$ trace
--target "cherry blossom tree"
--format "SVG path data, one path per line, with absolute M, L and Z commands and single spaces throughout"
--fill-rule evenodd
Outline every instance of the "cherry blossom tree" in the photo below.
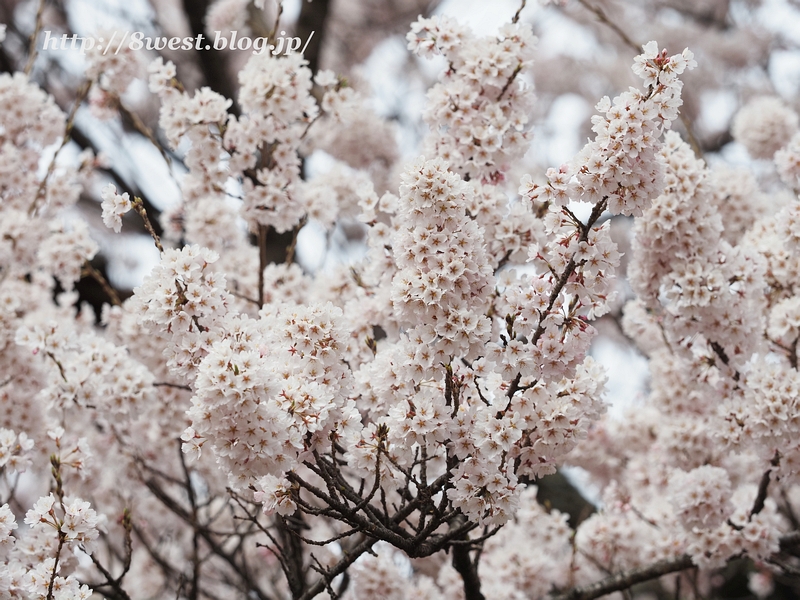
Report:
M 797 99 L 753 84 L 723 132 L 713 130 L 703 112 L 715 86 L 742 75 L 758 81 L 769 44 L 749 20 L 759 3 L 650 1 L 634 6 L 579 1 L 510 10 L 504 26 L 486 36 L 429 5 L 403 32 L 412 77 L 423 79 L 428 59 L 438 71 L 419 117 L 425 134 L 407 158 L 396 143 L 394 124 L 376 111 L 356 66 L 420 4 L 407 0 L 383 12 L 372 3 L 301 8 L 296 28 L 317 22 L 357 28 L 354 13 L 384 15 L 360 44 L 349 46 L 334 32 L 307 58 L 299 53 L 204 54 L 195 65 L 127 46 L 114 53 L 92 48 L 73 92 L 50 81 L 38 37 L 64 7 L 35 1 L 26 45 L 24 15 L 0 30 L 4 71 L 0 83 L 0 599 L 114 599 L 519 599 L 660 598 L 793 597 L 800 592 L 800 421 L 798 359 L 800 332 L 800 133 Z M 587 143 L 559 166 L 531 159 L 536 117 L 565 90 L 594 104 Z M 86 128 L 122 126 L 150 145 L 180 197 L 162 212 L 142 193 L 157 167 L 140 164 L 141 182 L 132 187 L 127 167 L 95 153 Z M 616 338 L 646 357 L 650 383 L 642 398 L 611 413 L 607 369 L 594 357 L 592 342 L 603 336 Z M 208 31 L 239 30 L 277 43 L 285 7 L 260 1 L 220 0 L 202 6 Z M 95 258 L 138 227 L 158 257 L 130 294 L 115 285 Z M 597 32 L 596 63 L 547 53 L 544 17 Z M 565 494 L 546 496 L 554 480 L 578 469 L 597 496 L 572 509 Z M 296 256 L 306 227 L 322 229 L 330 250 L 324 267 L 314 270 Z M 362 248 L 354 259 L 330 242 L 337 232 Z M 85 301 L 90 280 L 102 301 L 98 314 Z M 181 34 L 203 26 L 188 12 Z M 664 34 L 658 41 L 634 40 L 632 32 Z M 738 150 L 750 169 L 725 163 Z M 321 156 L 329 168 L 311 168 Z

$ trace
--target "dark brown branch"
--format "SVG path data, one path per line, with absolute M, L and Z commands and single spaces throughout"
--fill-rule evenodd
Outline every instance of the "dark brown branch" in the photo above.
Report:
M 167 382 L 156 382 L 152 384 L 155 387 L 169 387 L 177 389 L 180 389 L 188 391 L 192 391 L 190 387 L 186 385 Z
M 780 486 L 780 491 L 781 497 L 784 503 L 784 509 L 785 513 L 791 524 L 794 529 L 800 529 L 800 523 L 795 512 L 791 501 L 784 486 Z
M 260 307 L 263 307 L 264 303 L 264 270 L 266 269 L 268 262 L 268 253 L 267 240 L 268 228 L 266 225 L 258 224 L 257 237 L 259 252 L 258 294 L 258 298 L 257 300 Z
M 94 554 L 89 554 L 92 561 L 99 571 L 106 579 L 105 583 L 92 585 L 93 589 L 99 587 L 109 587 L 112 591 L 112 595 L 107 592 L 104 595 L 111 595 L 121 600 L 130 600 L 129 596 L 121 586 L 121 582 L 130 569 L 132 558 L 132 537 L 133 523 L 131 514 L 129 510 L 125 509 L 123 513 L 122 523 L 125 533 L 125 555 L 123 561 L 123 569 L 120 575 L 115 578 L 111 574 L 99 561 Z M 112 550 L 113 554 L 119 558 L 119 554 Z
M 538 489 L 536 498 L 538 502 L 549 510 L 553 508 L 569 515 L 569 524 L 572 529 L 576 529 L 581 522 L 597 511 L 597 507 L 584 497 L 582 493 L 569 481 L 561 471 L 557 471 L 556 473 L 538 478 L 534 482 Z M 526 478 L 521 478 L 519 482 L 529 484 L 534 483 Z
M 179 440 L 177 449 L 185 480 L 185 487 L 191 508 L 191 523 L 193 531 L 192 544 L 192 573 L 191 586 L 188 593 L 188 600 L 198 600 L 201 563 L 199 552 L 199 523 L 198 519 L 196 498 L 193 485 L 191 479 L 191 475 L 182 450 L 182 445 Z
M 98 271 L 87 259 L 82 268 L 82 274 L 92 278 L 101 286 L 101 288 L 114 306 L 121 306 L 122 302 L 117 292 L 110 284 L 100 271 Z
M 356 544 L 349 550 L 344 550 L 344 557 L 335 565 L 327 571 L 326 575 L 319 579 L 316 583 L 309 587 L 305 594 L 298 600 L 309 600 L 326 589 L 329 581 L 345 571 L 362 555 L 366 552 L 370 551 L 372 547 L 378 540 L 370 537 L 366 537 Z
M 629 48 L 638 53 L 641 51 L 641 47 L 629 37 L 625 31 L 619 27 L 616 22 L 608 17 L 601 8 L 592 5 L 586 0 L 579 0 L 579 3 L 596 16 L 598 20 L 615 32 L 615 33 Z
M 526 6 L 527 0 L 522 0 L 521 4 L 519 8 L 512 19 L 512 23 L 516 24 L 519 21 L 522 10 L 524 10 L 525 6 Z
M 316 73 L 319 68 L 321 59 L 320 57 L 330 5 L 330 0 L 314 0 L 314 2 L 303 2 L 300 14 L 297 21 L 295 34 L 304 42 L 308 41 L 304 56 L 312 73 Z
M 577 263 L 573 254 L 550 295 L 547 308 L 542 314 L 542 322 L 546 315 L 550 313 L 560 293 L 575 270 Z M 585 226 L 583 226 L 579 241 L 586 242 L 593 226 L 597 222 L 607 205 L 608 198 L 605 197 L 595 205 Z M 536 345 L 541 336 L 544 332 L 544 326 L 540 323 L 532 338 L 532 345 Z
M 462 578 L 464 589 L 465 600 L 486 600 L 480 589 L 481 583 L 477 569 L 477 565 L 470 559 L 470 546 L 459 544 L 452 547 L 452 565 Z M 462 514 L 455 518 L 458 525 L 461 525 L 467 521 Z M 468 539 L 468 533 L 463 536 L 464 541 Z
M 137 212 L 142 219 L 145 228 L 152 238 L 159 252 L 163 254 L 164 250 L 159 236 L 152 224 L 142 199 L 138 197 L 134 197 L 132 204 L 133 209 Z
M 296 226 L 292 230 L 292 236 L 291 241 L 287 247 L 286 252 L 286 264 L 289 265 L 293 263 L 300 230 L 305 226 L 308 220 L 308 216 L 304 216 Z
M 772 469 L 771 467 L 764 472 L 760 481 L 756 498 L 753 507 L 750 512 L 748 517 L 748 521 L 752 520 L 753 516 L 758 514 L 764 507 L 768 492 L 768 488 L 770 481 L 770 476 Z M 770 462 L 772 468 L 779 466 L 781 456 L 779 452 L 776 450 L 773 457 Z
M 304 571 L 303 548 L 302 541 L 299 536 L 299 531 L 305 527 L 302 514 L 299 510 L 289 519 L 276 514 L 275 525 L 281 542 L 280 548 L 284 558 L 282 565 L 293 599 L 302 597 L 307 587 Z
M 519 63 L 512 73 L 499 94 L 497 100 L 499 102 L 508 90 L 522 69 L 522 63 Z
M 72 106 L 67 117 L 65 129 L 61 142 L 55 153 L 51 159 L 47 170 L 38 187 L 33 201 L 28 210 L 29 215 L 33 216 L 39 208 L 40 201 L 44 200 L 46 196 L 47 187 L 50 177 L 55 171 L 57 157 L 63 149 L 70 142 L 75 122 L 75 118 L 78 110 L 88 95 L 92 85 L 92 81 L 85 81 L 78 90 Z
M 159 219 L 161 212 L 143 191 L 134 184 L 128 182 L 119 171 L 111 167 L 105 167 L 101 170 L 108 175 L 112 180 L 117 189 L 119 194 L 128 193 L 130 197 L 140 197 L 147 213 L 151 218 L 151 225 L 159 236 L 163 235 L 163 230 L 160 224 Z M 101 150 L 92 140 L 78 125 L 74 125 L 71 131 L 71 140 L 77 144 L 81 149 L 90 149 L 96 156 Z M 172 156 L 172 162 L 177 162 L 176 158 Z
M 240 116 L 240 110 L 235 98 L 236 94 L 235 84 L 229 73 L 228 68 L 226 53 L 214 50 L 210 51 L 200 51 L 196 52 L 198 63 L 208 86 L 226 98 L 232 99 L 233 103 L 229 110 L 233 115 Z M 211 0 L 182 0 L 183 10 L 189 21 L 192 37 L 196 38 L 200 34 L 206 36 L 204 25 L 205 17 Z
M 794 531 L 780 538 L 779 546 L 781 551 L 787 551 L 795 548 L 800 545 L 800 531 Z
M 420 488 L 417 495 L 403 504 L 390 516 L 385 506 L 382 513 L 376 507 L 363 503 L 363 499 L 344 477 L 339 470 L 315 453 L 316 465 L 305 463 L 326 482 L 327 486 L 336 488 L 344 499 L 340 501 L 299 477 L 295 472 L 287 472 L 288 479 L 318 498 L 327 508 L 321 509 L 313 507 L 298 496 L 294 500 L 308 514 L 320 514 L 343 522 L 375 538 L 386 541 L 412 557 L 429 556 L 449 546 L 477 527 L 476 523 L 468 522 L 443 534 L 434 535 L 434 531 L 454 517 L 453 511 L 445 511 L 443 505 L 438 510 L 431 505 L 431 498 L 445 487 L 449 481 L 450 473 L 444 473 L 426 488 Z M 418 532 L 409 532 L 402 525 L 410 515 L 426 506 L 430 507 L 433 514 L 426 527 Z
M 573 254 L 565 268 L 558 278 L 556 284 L 550 294 L 547 308 L 541 314 L 540 322 L 531 339 L 531 345 L 535 347 L 545 330 L 545 328 L 542 324 L 548 314 L 549 315 L 558 297 L 566 284 L 578 265 Z M 608 197 L 606 196 L 594 206 L 592 211 L 585 225 L 579 223 L 581 231 L 579 241 L 586 242 L 592 228 L 597 222 L 607 206 Z M 508 408 L 511 404 L 511 400 L 514 395 L 520 388 L 521 375 L 519 372 L 508 389 L 507 396 L 509 402 L 504 410 L 498 412 L 498 415 L 502 415 Z
M 106 579 L 105 583 L 93 587 L 102 587 L 107 586 L 111 588 L 115 596 L 124 600 L 130 600 L 130 597 L 121 586 L 120 578 L 114 578 L 111 574 L 93 554 L 89 554 L 90 557 L 95 566 Z
M 136 534 L 139 541 L 148 553 L 150 557 L 160 568 L 163 573 L 166 580 L 172 580 L 182 575 L 179 570 L 168 562 L 153 546 L 147 539 L 143 531 L 135 525 L 132 525 L 132 531 Z
M 647 566 L 633 569 L 613 575 L 603 580 L 584 586 L 572 589 L 562 594 L 553 597 L 553 600 L 591 600 L 618 591 L 627 589 L 634 585 L 648 581 L 662 576 L 695 567 L 688 553 L 673 559 L 662 560 Z M 795 531 L 780 538 L 780 552 L 786 552 L 795 548 L 800 544 L 800 531 Z M 730 558 L 739 558 L 739 554 Z
M 554 600 L 591 600 L 611 593 L 629 588 L 634 585 L 671 573 L 694 567 L 690 555 L 683 555 L 674 559 L 660 561 L 648 566 L 630 570 L 607 578 L 598 582 L 585 586 L 573 589 L 566 593 L 555 597 Z

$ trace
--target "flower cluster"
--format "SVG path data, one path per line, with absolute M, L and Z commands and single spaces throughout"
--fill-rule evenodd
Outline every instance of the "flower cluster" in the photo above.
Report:
M 706 356 L 723 353 L 722 362 L 730 361 L 741 366 L 759 344 L 759 336 L 753 333 L 764 326 L 760 319 L 765 266 L 758 255 L 743 248 L 730 246 L 722 237 L 722 221 L 714 208 L 707 170 L 702 162 L 694 157 L 690 148 L 671 131 L 661 153 L 666 165 L 665 188 L 636 226 L 636 254 L 629 270 L 631 284 L 648 307 L 665 311 L 667 339 L 690 342 L 695 350 Z M 702 334 L 708 346 L 703 350 L 704 344 L 697 334 Z
M 127 45 L 122 44 L 113 51 L 109 51 L 109 47 L 99 42 L 86 49 L 85 56 L 88 63 L 86 71 L 86 77 L 95 83 L 89 91 L 89 101 L 92 112 L 98 119 L 113 119 L 118 114 L 120 98 L 126 91 L 132 82 L 139 77 L 142 67 L 140 56 Z M 109 40 L 109 45 L 113 39 L 121 40 L 127 33 L 116 31 L 108 31 L 103 33 L 103 39 Z
M 491 326 L 485 315 L 494 283 L 491 269 L 483 249 L 483 235 L 478 224 L 466 216 L 465 209 L 472 189 L 440 158 L 427 161 L 420 157 L 404 174 L 400 192 L 399 210 L 395 222 L 399 226 L 392 242 L 398 269 L 393 281 L 392 301 L 402 323 L 420 324 L 416 330 L 422 337 L 422 343 L 430 348 L 429 361 L 421 363 L 423 377 L 430 378 L 430 368 L 442 361 L 449 364 L 452 356 L 477 357 L 487 341 Z
M 656 157 L 658 137 L 677 117 L 682 101 L 680 95 L 683 83 L 676 76 L 697 65 L 688 49 L 681 54 L 668 57 L 665 51 L 659 52 L 656 42 L 650 42 L 643 47 L 644 53 L 636 57 L 633 69 L 648 87 L 646 92 L 633 89 L 615 98 L 613 102 L 605 96 L 595 108 L 604 115 L 593 116 L 593 131 L 597 134 L 595 140 L 586 145 L 570 164 L 548 170 L 547 174 L 548 182 L 544 185 L 535 184 L 529 179 L 523 181 L 524 195 L 533 200 L 552 201 L 560 206 L 566 205 L 569 199 L 597 203 L 608 197 L 608 208 L 614 214 L 641 216 L 650 199 L 662 190 L 662 169 Z
M 47 95 L 36 85 L 29 83 L 28 79 L 22 72 L 11 75 L 4 73 L 0 78 L 0 111 L 2 124 L 3 160 L 3 174 L 12 175 L 11 169 L 16 162 L 14 155 L 19 156 L 28 165 L 33 161 L 34 168 L 38 157 L 38 151 L 62 137 L 65 129 L 65 118 L 52 97 Z M 8 189 L 9 197 L 3 196 L 8 202 L 19 195 L 20 185 L 13 185 Z M 4 182 L 4 187 L 12 182 Z M 17 150 L 9 155 L 13 149 Z
M 248 24 L 248 11 L 249 1 L 241 0 L 217 0 L 209 4 L 208 11 L 205 18 L 206 32 L 212 35 L 216 32 L 224 32 L 227 36 L 231 31 L 235 31 L 242 35 L 251 35 L 252 32 Z M 253 3 L 256 7 L 263 8 L 263 0 L 257 1 Z
M 532 485 L 522 493 L 521 506 L 513 522 L 505 526 L 499 534 L 488 541 L 485 547 L 485 557 L 479 568 L 487 597 L 502 598 L 516 598 L 522 589 L 529 597 L 542 598 L 550 592 L 551 586 L 563 586 L 569 580 L 568 558 L 571 554 L 569 539 L 570 531 L 566 515 L 557 510 L 547 511 L 536 501 L 537 489 Z
M 106 410 L 118 416 L 137 413 L 141 406 L 147 402 L 152 392 L 152 374 L 141 365 L 131 360 L 125 350 L 92 333 L 79 334 L 54 322 L 44 324 L 35 324 L 31 327 L 22 326 L 17 332 L 16 339 L 17 344 L 28 347 L 34 354 L 39 354 L 49 367 L 49 385 L 43 388 L 40 395 L 47 405 L 61 409 L 69 409 L 73 406 Z
M 0 428 L 0 470 L 8 470 L 11 472 L 24 472 L 32 463 L 30 452 L 34 445 L 34 441 L 28 437 L 25 432 L 19 432 L 19 434 L 10 429 Z
M 779 98 L 770 96 L 761 96 L 751 100 L 739 110 L 734 119 L 731 132 L 735 140 L 743 144 L 754 158 L 771 159 L 777 151 L 786 146 L 797 130 L 800 120 L 797 114 Z
M 732 510 L 729 499 L 731 492 L 731 485 L 727 471 L 721 468 L 708 465 L 704 465 L 689 472 L 676 472 L 670 480 L 669 486 L 672 491 L 670 500 L 682 525 L 687 529 L 698 528 L 712 529 L 719 526 L 729 515 Z
M 263 512 L 267 514 L 271 514 L 276 511 L 281 515 L 286 516 L 293 514 L 297 509 L 297 505 L 291 497 L 291 486 L 287 479 L 274 476 L 275 475 L 266 474 L 259 478 L 255 484 L 256 490 L 253 496 L 255 501 L 261 503 Z
M 657 522 L 664 526 L 672 524 L 665 514 L 664 507 L 657 502 L 647 503 L 648 514 L 641 513 L 630 496 L 613 483 L 606 488 L 603 498 L 606 509 L 591 516 L 580 525 L 575 535 L 577 577 L 582 581 L 594 581 L 609 569 L 627 569 L 639 567 L 661 560 L 672 558 L 680 552 L 680 546 L 674 542 L 666 531 L 660 531 L 651 524 Z
M 477 38 L 469 30 L 450 18 L 435 16 L 428 19 L 421 18 L 416 21 L 407 36 L 409 50 L 423 57 L 441 54 L 449 61 L 449 70 L 442 75 L 440 82 L 429 91 L 425 118 L 433 130 L 426 143 L 426 152 L 445 159 L 465 178 L 497 182 L 509 166 L 524 154 L 531 136 L 527 123 L 534 97 L 532 86 L 523 82 L 532 65 L 535 40 L 529 25 L 511 24 L 504 26 L 496 37 Z
M 0 193 L 2 200 L 0 207 L 2 229 L 9 228 L 19 235 L 23 235 L 30 240 L 38 235 L 43 237 L 42 226 L 46 221 L 38 221 L 60 208 L 70 206 L 77 201 L 81 189 L 75 183 L 75 170 L 49 169 L 43 178 L 40 167 L 41 155 L 46 147 L 63 139 L 66 126 L 66 118 L 52 97 L 46 94 L 22 73 L 11 75 L 5 73 L 0 76 Z M 29 261 L 35 250 L 29 254 L 21 248 L 16 251 Z M 5 245 L 9 239 L 5 230 L 0 244 Z
M 99 537 L 98 525 L 101 521 L 94 509 L 92 509 L 90 503 L 77 498 L 64 497 L 60 502 L 60 511 L 57 510 L 56 499 L 52 493 L 47 496 L 40 498 L 32 509 L 27 512 L 24 522 L 34 528 L 45 526 L 53 527 L 63 534 L 64 540 L 70 544 L 80 544 L 91 552 L 93 542 Z M 64 513 L 59 516 L 57 512 Z
M 104 224 L 118 233 L 120 231 L 122 223 L 121 217 L 129 211 L 133 207 L 128 193 L 118 194 L 116 188 L 113 184 L 109 184 L 102 190 L 102 216 Z
M 15 517 L 6 503 L 0 507 L 0 591 L 4 598 L 52 598 L 56 600 L 88 600 L 93 591 L 74 574 L 79 562 L 79 556 L 95 553 L 100 532 L 105 530 L 105 515 L 98 515 L 89 502 L 76 497 L 65 496 L 61 487 L 61 466 L 54 457 L 53 472 L 58 483 L 57 494 L 50 493 L 39 498 L 25 515 L 24 522 L 28 527 L 24 532 L 12 535 L 17 526 Z
M 333 438 L 345 435 L 359 420 L 352 405 L 346 401 L 348 388 L 347 373 L 339 357 L 340 348 L 344 347 L 344 335 L 337 322 L 341 317 L 341 311 L 329 304 L 315 307 L 287 306 L 262 311 L 259 320 L 242 317 L 227 319 L 222 337 L 209 345 L 207 353 L 198 365 L 192 407 L 187 411 L 192 424 L 183 437 L 185 450 L 198 454 L 207 441 L 211 442 L 217 460 L 229 474 L 230 484 L 238 489 L 246 489 L 252 478 L 260 479 L 260 496 L 280 507 L 291 501 L 279 492 L 282 481 L 276 478 L 295 467 L 302 452 L 326 451 Z
M 224 136 L 224 147 L 231 153 L 230 166 L 232 171 L 240 173 L 248 169 L 255 169 L 255 177 L 244 178 L 244 205 L 241 212 L 252 228 L 259 224 L 272 226 L 278 231 L 287 231 L 296 225 L 304 215 L 304 207 L 297 188 L 300 174 L 300 159 L 297 152 L 307 128 L 320 112 L 310 92 L 312 85 L 312 74 L 301 54 L 293 54 L 279 59 L 268 53 L 252 56 L 239 74 L 240 88 L 239 103 L 246 114 L 238 119 L 230 118 Z
M 749 504 L 756 491 L 754 486 L 739 487 L 730 499 L 735 510 L 729 519 L 714 528 L 694 529 L 686 535 L 687 550 L 695 564 L 704 569 L 709 569 L 721 566 L 732 556 L 746 554 L 755 560 L 764 560 L 779 549 L 779 534 L 783 527 L 781 516 L 777 512 L 776 503 L 770 498 L 766 503 L 764 509 L 757 514 L 752 514 Z
M 179 182 L 183 202 L 165 211 L 160 261 L 124 303 L 87 263 L 98 251 L 87 226 L 64 220 L 84 171 L 63 157 L 43 165 L 45 148 L 64 139 L 65 115 L 23 75 L 0 78 L 0 277 L 0 596 L 87 600 L 93 588 L 131 599 L 172 595 L 295 597 L 335 592 L 340 575 L 354 598 L 544 597 L 659 561 L 684 570 L 691 556 L 695 591 L 706 592 L 713 570 L 737 556 L 758 562 L 758 570 L 792 571 L 772 559 L 796 537 L 793 507 L 800 499 L 797 344 L 800 336 L 800 204 L 778 183 L 772 163 L 761 162 L 762 174 L 708 168 L 670 128 L 682 103 L 680 75 L 695 66 L 691 51 L 670 56 L 651 41 L 633 63 L 643 87 L 597 103 L 593 139 L 569 162 L 515 184 L 531 134 L 535 38 L 519 12 L 512 23 L 483 39 L 447 17 L 418 18 L 406 40 L 419 57 L 444 56 L 444 71 L 428 95 L 426 154 L 400 167 L 392 127 L 344 77 L 327 70 L 313 75 L 301 54 L 246 56 L 237 104 L 205 86 L 187 93 L 173 64 L 157 58 L 148 69 L 166 141 L 188 170 Z M 639 297 L 626 306 L 621 328 L 650 359 L 648 403 L 604 418 L 606 375 L 589 347 L 597 330 L 616 320 L 615 296 L 633 291 Z M 778 176 L 796 189 L 797 115 L 774 102 L 741 111 L 733 131 L 755 156 L 774 157 Z M 567 514 L 551 507 L 542 491 L 568 462 L 585 467 L 603 488 L 601 504 Z M 311 219 L 327 230 L 329 244 L 366 237 L 365 254 L 313 272 L 293 258 L 301 229 Z M 92 53 L 88 75 L 96 87 L 89 103 L 111 115 L 135 73 L 134 61 Z M 108 185 L 102 191 L 103 222 L 116 233 L 131 207 L 145 217 L 145 203 Z M 206 24 L 246 31 L 254 3 L 220 0 L 209 11 Z M 118 306 L 103 308 L 100 325 L 75 290 L 88 273 Z M 272 232 L 292 232 L 284 263 L 268 265 Z M 623 251 L 629 255 L 629 289 L 614 280 Z M 685 574 L 661 582 L 680 596 Z M 542 81 L 546 96 L 561 85 L 557 74 Z M 122 515 L 108 524 L 100 513 Z M 760 594 L 770 586 L 753 578 Z
M 357 93 L 344 102 L 328 103 L 327 99 L 340 96 L 336 92 L 336 86 L 329 81 L 314 79 L 318 84 L 328 86 L 323 97 L 323 110 L 332 109 L 337 111 L 336 115 L 325 113 L 319 121 L 319 125 L 311 129 L 308 136 L 315 147 L 326 152 L 337 159 L 358 170 L 351 174 L 350 180 L 358 180 L 368 173 L 377 189 L 384 190 L 394 187 L 392 170 L 399 158 L 399 152 L 396 141 L 397 132 L 393 124 L 379 117 L 370 107 L 368 102 Z
M 743 168 L 735 169 L 720 165 L 711 170 L 709 182 L 711 193 L 715 195 L 718 213 L 722 220 L 723 230 L 722 235 L 724 239 L 733 245 L 737 243 L 752 224 L 760 215 L 778 205 L 780 200 L 760 192 L 758 182 L 752 172 Z M 711 219 L 716 219 L 714 215 L 707 215 Z
M 510 454 L 519 460 L 518 472 L 531 478 L 553 473 L 556 467 L 587 433 L 592 424 L 605 412 L 605 405 L 600 398 L 604 390 L 605 378 L 601 368 L 591 357 L 587 357 L 570 378 L 565 378 L 547 385 L 538 384 L 511 398 L 510 408 L 519 420 L 518 427 L 523 430 L 522 439 Z
M 66 291 L 71 291 L 76 283 L 81 277 L 83 266 L 97 254 L 99 247 L 90 237 L 87 225 L 81 221 L 75 221 L 67 228 L 62 224 L 55 222 L 51 223 L 50 235 L 41 242 L 37 254 L 37 258 L 42 270 L 54 276 Z
M 151 91 L 158 93 L 162 103 L 159 116 L 159 122 L 172 148 L 177 150 L 182 139 L 190 141 L 183 161 L 190 170 L 181 182 L 184 203 L 161 215 L 164 221 L 176 211 L 180 212 L 188 234 L 193 234 L 188 239 L 193 243 L 206 243 L 210 237 L 201 225 L 210 219 L 209 213 L 221 215 L 221 222 L 234 219 L 230 209 L 224 202 L 225 183 L 230 175 L 220 133 L 225 129 L 229 116 L 227 111 L 233 102 L 207 87 L 202 87 L 190 96 L 177 81 L 175 65 L 170 62 L 164 63 L 160 57 L 149 65 Z M 235 246 L 236 235 L 231 235 L 229 230 L 223 230 L 222 238 L 217 234 L 216 240 Z M 173 237 L 180 238 L 182 232 L 176 232 Z M 164 229 L 170 232 L 172 228 L 166 225 Z M 117 200 L 115 206 L 121 203 Z
M 372 188 L 372 183 L 365 173 L 349 168 L 345 165 L 337 163 L 331 170 L 314 178 L 303 186 L 303 200 L 306 206 L 306 213 L 308 217 L 313 219 L 329 230 L 338 219 L 354 219 L 359 213 L 360 190 L 366 188 Z
M 57 531 L 58 549 L 54 554 L 37 563 L 28 562 L 32 557 L 26 559 L 22 556 L 16 557 L 26 571 L 19 585 L 12 585 L 12 590 L 18 592 L 26 592 L 33 597 L 43 598 L 49 596 L 51 588 L 58 591 L 52 593 L 52 597 L 67 600 L 88 600 L 92 593 L 88 586 L 80 584 L 78 580 L 70 575 L 64 577 L 58 573 L 69 570 L 67 563 L 75 560 L 75 551 L 79 549 L 91 553 L 104 522 L 104 517 L 99 516 L 89 503 L 78 498 L 65 497 L 58 499 L 51 493 L 40 498 L 26 514 L 24 521 L 31 529 L 28 536 L 46 536 L 53 530 Z
M 796 370 L 785 368 L 779 363 L 762 360 L 753 360 L 743 378 L 744 392 L 739 402 L 733 402 L 725 408 L 732 413 L 732 421 L 739 420 L 745 427 L 735 429 L 737 435 L 730 440 L 747 442 L 755 439 L 764 446 L 766 452 L 781 445 L 790 446 L 800 428 L 800 418 L 798 411 L 797 393 L 800 388 L 800 376 Z M 789 475 L 792 469 L 785 469 Z
M 140 322 L 153 333 L 164 332 L 170 334 L 166 353 L 169 358 L 167 366 L 184 376 L 194 371 L 207 350 L 208 339 L 226 313 L 229 295 L 225 289 L 225 278 L 211 269 L 210 265 L 218 260 L 218 255 L 210 250 L 194 245 L 179 250 L 169 249 L 164 252 L 160 264 L 156 266 L 140 287 L 134 289 L 134 295 L 127 308 L 138 315 Z
M 397 563 L 398 555 L 390 547 L 382 544 L 376 556 L 367 556 L 356 564 L 353 570 L 353 592 L 355 598 L 379 598 L 387 600 L 446 600 L 444 596 L 430 576 L 424 575 L 409 579 Z
M 790 187 L 796 189 L 800 188 L 800 133 L 796 133 L 789 141 L 785 147 L 775 152 L 774 159 L 776 165 L 780 176 L 784 183 Z

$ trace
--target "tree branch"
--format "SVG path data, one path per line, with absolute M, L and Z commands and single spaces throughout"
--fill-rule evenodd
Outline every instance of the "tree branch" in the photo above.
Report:
M 485 596 L 481 593 L 481 582 L 477 570 L 477 564 L 473 563 L 470 557 L 470 546 L 466 544 L 460 544 L 452 546 L 452 565 L 462 578 L 464 587 L 465 600 L 485 600 Z M 458 527 L 466 523 L 466 518 L 462 515 L 458 515 L 454 521 L 454 525 Z M 468 539 L 468 532 L 462 536 L 463 541 Z
M 618 591 L 627 589 L 634 585 L 648 581 L 669 574 L 695 567 L 690 555 L 685 554 L 675 558 L 659 561 L 650 565 L 633 569 L 613 575 L 605 579 L 585 586 L 574 588 L 561 594 L 553 596 L 552 600 L 591 600 Z M 786 552 L 800 545 L 800 531 L 795 531 L 780 537 L 780 552 Z M 731 559 L 738 558 L 740 554 L 729 558 Z
M 620 573 L 586 586 L 575 588 L 566 593 L 556 596 L 552 600 L 591 600 L 618 591 L 628 588 L 636 584 L 651 580 L 667 574 L 691 568 L 695 565 L 689 555 L 683 555 L 678 558 L 660 561 L 648 566 L 635 569 Z
M 348 568 L 362 555 L 371 549 L 378 540 L 370 537 L 365 537 L 363 540 L 357 543 L 349 550 L 344 551 L 344 557 L 333 567 L 327 571 L 326 575 L 321 578 L 316 582 L 301 596 L 299 600 L 309 600 L 326 589 L 329 582 Z

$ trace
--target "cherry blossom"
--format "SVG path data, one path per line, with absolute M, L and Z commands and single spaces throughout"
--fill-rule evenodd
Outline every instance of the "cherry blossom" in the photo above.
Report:
M 187 57 L 92 49 L 74 108 L 38 88 L 46 82 L 33 51 L 24 72 L 0 75 L 0 598 L 303 598 L 585 598 L 624 591 L 645 580 L 666 597 L 714 597 L 733 572 L 759 597 L 786 591 L 797 570 L 800 445 L 798 350 L 800 330 L 800 210 L 798 203 L 798 115 L 790 101 L 742 93 L 747 100 L 727 129 L 755 160 L 733 167 L 710 141 L 698 111 L 723 59 L 756 70 L 759 45 L 745 46 L 733 21 L 711 41 L 672 55 L 653 40 L 636 49 L 622 20 L 589 3 L 550 3 L 541 14 L 568 18 L 572 9 L 590 11 L 623 45 L 598 37 L 590 58 L 556 60 L 548 46 L 547 26 L 525 17 L 525 2 L 507 23 L 486 36 L 439 11 L 411 23 L 402 68 L 430 86 L 414 136 L 401 106 L 389 120 L 369 88 L 370 70 L 343 72 L 338 61 L 294 53 L 210 54 L 239 66 L 235 98 Z M 156 220 L 146 185 L 89 152 L 71 153 L 87 104 L 113 130 L 131 126 L 168 166 L 176 200 Z M 598 112 L 584 125 L 592 137 L 574 154 L 546 163 L 530 144 L 569 82 Z M 266 3 L 219 0 L 210 4 L 205 29 L 277 38 L 283 14 Z M 128 295 L 99 266 L 119 234 L 134 240 L 141 223 L 158 251 L 156 262 Z M 620 388 L 604 367 L 603 345 L 613 340 L 638 352 L 647 365 L 648 382 L 634 402 L 608 410 Z M 563 483 L 582 504 L 574 509 L 547 488 L 579 466 L 589 486 Z M 637 32 L 681 49 L 682 30 L 640 20 Z M 303 237 L 317 231 L 327 254 L 318 269 L 303 258 Z M 343 4 L 332 23 L 368 13 L 372 2 Z M 84 302 L 88 283 L 96 284 L 106 305 L 93 309 Z M 3 43 L 13 58 L 24 18 Z M 277 262 L 267 256 L 279 235 L 286 237 Z M 399 0 L 391 10 L 418 14 L 411 0 Z M 99 192 L 92 216 L 81 202 Z M 148 62 L 149 96 L 140 67 Z M 580 494 L 598 489 L 591 503 Z

